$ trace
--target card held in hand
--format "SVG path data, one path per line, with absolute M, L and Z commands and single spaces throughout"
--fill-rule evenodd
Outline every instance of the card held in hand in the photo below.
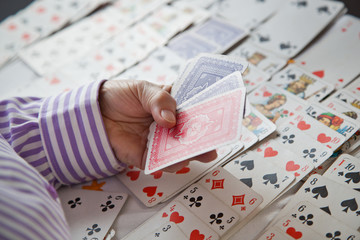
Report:
M 175 127 L 168 129 L 160 126 L 154 123 L 150 128 L 150 132 L 148 138 L 148 152 L 146 160 L 145 174 L 149 174 L 156 171 L 189 158 L 196 156 L 220 147 L 224 145 L 233 143 L 239 139 L 241 134 L 241 123 L 243 114 L 244 102 L 246 92 L 246 88 L 240 88 L 226 94 L 208 100 L 186 109 L 179 109 L 177 115 L 177 123 Z

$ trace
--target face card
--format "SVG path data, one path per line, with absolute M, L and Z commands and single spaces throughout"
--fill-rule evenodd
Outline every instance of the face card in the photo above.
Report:
M 226 170 L 220 167 L 210 172 L 199 181 L 200 185 L 201 185 L 210 192 L 225 203 L 225 204 L 239 215 L 241 220 L 243 219 L 253 211 L 260 205 L 263 200 L 262 196 L 251 189 L 247 185 L 240 181 Z
M 226 56 L 219 55 L 203 54 L 196 58 L 195 61 L 191 62 L 180 77 L 174 84 L 172 89 L 171 94 L 175 99 L 179 105 L 205 89 L 216 82 L 228 75 L 236 71 L 240 71 L 241 73 L 246 69 L 247 65 L 246 60 L 239 58 L 234 58 Z
M 287 218 L 290 220 L 294 220 L 306 227 L 306 228 L 311 229 L 315 232 L 319 233 L 323 237 L 331 238 L 332 237 L 341 237 L 341 239 L 355 239 L 360 236 L 359 232 L 355 231 L 336 219 L 336 218 L 331 216 L 327 213 L 323 211 L 316 206 L 306 201 L 300 202 L 292 209 L 287 213 Z
M 352 81 L 359 74 L 357 61 L 360 50 L 359 42 L 360 40 L 358 36 L 360 25 L 360 20 L 356 17 L 349 15 L 344 15 L 337 20 L 334 25 L 319 38 L 315 43 L 310 46 L 301 54 L 295 59 L 295 63 L 304 69 L 318 76 L 328 82 L 334 85 L 338 89 L 342 88 Z M 342 59 L 346 58 L 347 63 L 344 65 Z M 355 91 L 356 88 L 352 89 Z M 340 42 L 343 44 L 338 44 Z
M 348 154 L 341 154 L 337 159 L 329 168 L 323 175 L 324 176 L 347 187 L 351 188 L 355 190 L 360 191 L 360 162 L 359 158 L 354 157 Z
M 90 238 L 94 238 L 103 239 L 107 233 L 121 209 L 127 198 L 127 194 L 123 193 L 105 192 L 82 190 L 67 188 L 61 188 L 58 192 L 66 218 L 69 224 L 71 236 L 75 239 Z
M 244 105 L 245 89 L 238 89 L 227 94 L 185 109 L 179 109 L 177 116 L 177 125 L 170 129 L 164 128 L 154 123 L 150 128 L 148 147 L 149 148 L 145 167 L 145 173 L 148 174 L 156 171 L 173 164 L 228 144 L 235 142 L 240 138 L 242 115 Z M 196 141 L 196 145 L 192 144 Z
M 358 230 L 360 225 L 359 220 L 360 214 L 359 210 L 360 192 L 344 187 L 340 184 L 318 174 L 314 174 L 308 178 L 308 179 L 301 188 L 285 207 L 281 211 L 278 216 L 282 217 L 300 201 L 307 201 L 324 211 L 345 224 L 349 227 L 355 230 Z
M 287 118 L 292 116 L 303 109 L 305 108 L 306 102 L 302 100 L 297 98 L 284 90 L 277 87 L 269 83 L 267 83 L 260 86 L 255 90 L 248 95 L 250 102 L 253 106 L 253 107 L 278 126 L 285 122 Z
M 250 106 L 249 114 L 245 116 L 244 116 L 242 124 L 245 127 L 252 132 L 258 137 L 259 141 L 263 140 L 265 138 L 275 131 L 276 127 L 276 125 L 268 119 L 262 114 L 254 108 L 255 107 Z
M 286 58 L 290 58 L 296 55 L 325 28 L 328 24 L 334 20 L 344 7 L 344 3 L 338 2 L 308 1 L 302 1 L 292 2 L 290 1 L 283 5 L 283 7 L 268 21 L 252 33 L 251 39 L 253 43 L 262 48 L 264 48 Z M 295 22 L 297 31 L 293 31 L 294 27 Z M 298 21 L 298 19 L 304 19 L 302 21 Z
M 239 57 L 246 58 L 247 61 L 266 73 L 270 75 L 272 75 L 279 71 L 281 69 L 286 65 L 286 60 L 282 58 L 280 58 L 270 52 L 263 49 L 257 47 L 250 42 L 248 41 L 233 49 L 229 54 L 231 56 L 237 56 Z
M 334 86 L 322 80 L 316 76 L 301 69 L 293 64 L 291 64 L 272 77 L 271 82 L 277 86 L 305 100 L 316 98 L 317 101 L 321 101 L 325 97 L 334 90 Z
M 289 173 L 281 169 L 276 165 L 254 153 L 253 151 L 247 151 L 247 152 L 236 158 L 232 160 L 223 167 L 226 170 L 256 192 L 261 193 L 263 198 L 262 206 L 264 207 L 268 204 L 284 190 L 295 178 L 294 174 Z

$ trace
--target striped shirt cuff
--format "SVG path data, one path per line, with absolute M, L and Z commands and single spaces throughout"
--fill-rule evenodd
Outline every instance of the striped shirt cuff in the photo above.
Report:
M 43 103 L 40 110 L 40 129 L 43 146 L 53 173 L 62 184 L 72 184 L 110 176 L 116 174 L 123 169 L 122 164 L 118 161 L 114 155 L 107 137 L 98 101 L 99 88 L 104 81 L 97 81 L 74 90 L 52 97 L 46 98 Z

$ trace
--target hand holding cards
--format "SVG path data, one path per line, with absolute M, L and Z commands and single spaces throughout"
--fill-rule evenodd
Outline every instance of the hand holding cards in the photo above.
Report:
M 175 93 L 172 93 L 177 101 L 179 107 L 177 110 L 177 125 L 171 129 L 167 129 L 154 123 L 150 128 L 150 132 L 148 138 L 148 152 L 146 160 L 145 173 L 149 174 L 171 165 L 204 153 L 228 144 L 234 143 L 240 139 L 241 131 L 241 124 L 243 116 L 246 90 L 243 86 L 241 74 L 237 70 L 244 70 L 246 63 L 230 58 L 205 54 L 198 57 L 189 64 L 174 87 Z M 224 92 L 219 92 L 210 87 L 217 82 L 226 81 L 230 79 L 235 80 L 234 88 L 230 89 L 224 89 Z M 218 77 L 233 73 L 225 78 Z M 191 105 L 186 103 L 191 101 Z

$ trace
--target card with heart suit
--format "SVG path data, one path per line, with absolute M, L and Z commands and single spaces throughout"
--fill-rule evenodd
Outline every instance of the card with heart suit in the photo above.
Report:
M 273 85 L 270 83 L 265 83 L 260 86 L 248 95 L 249 100 L 253 107 L 278 126 L 280 126 L 288 118 L 292 116 L 303 109 L 306 105 L 306 101 L 300 99 L 286 91 Z
M 311 103 L 305 108 L 305 112 L 310 116 L 334 131 L 341 133 L 345 138 L 347 140 L 358 131 L 360 127 L 360 123 L 349 117 L 336 111 L 317 103 Z
M 246 41 L 246 42 L 241 44 L 233 49 L 229 54 L 231 56 L 236 56 L 244 58 L 250 63 L 266 73 L 272 76 L 286 65 L 287 61 L 284 59 L 277 56 L 270 52 L 255 46 L 250 41 Z
M 316 76 L 301 69 L 295 65 L 291 64 L 272 77 L 271 82 L 277 86 L 305 100 L 313 100 L 320 101 L 324 98 L 330 93 L 334 90 L 334 86 L 324 81 Z
M 230 21 L 240 24 L 238 25 L 247 29 L 254 29 L 264 21 L 270 17 L 281 5 L 281 1 L 277 0 L 267 1 L 258 1 L 248 0 L 240 2 L 236 0 L 230 0 L 226 1 L 222 1 L 218 3 L 217 10 L 217 14 L 226 19 Z
M 287 213 L 287 217 L 290 223 L 291 222 L 295 221 L 305 226 L 305 230 L 310 229 L 319 234 L 324 238 L 332 238 L 341 237 L 341 239 L 356 239 L 360 237 L 360 233 L 355 230 L 350 228 L 343 223 L 339 221 L 334 217 L 323 211 L 316 206 L 310 203 L 305 201 L 301 201 L 292 209 Z
M 233 143 L 239 139 L 241 134 L 241 124 L 244 105 L 245 92 L 245 88 L 239 88 L 225 95 L 208 100 L 186 109 L 179 109 L 177 113 L 177 125 L 170 129 L 163 128 L 155 123 L 150 126 L 150 132 L 148 138 L 148 151 L 145 168 L 145 173 L 149 174 L 173 164 L 198 155 L 225 145 Z M 189 148 L 190 144 L 193 147 Z M 192 144 L 196 142 L 196 145 Z
M 164 172 L 160 170 L 149 175 L 145 175 L 143 171 L 130 166 L 123 172 L 117 175 L 118 179 L 147 207 L 151 207 L 167 200 L 176 194 L 181 191 L 200 178 L 213 168 L 221 164 L 232 151 L 231 145 L 216 150 L 218 155 L 217 159 L 208 163 L 204 163 L 197 161 L 191 161 L 188 166 L 174 173 Z
M 127 198 L 127 194 L 125 193 L 106 192 L 92 191 L 68 188 L 61 188 L 58 192 L 65 215 L 70 228 L 70 232 L 73 239 L 93 238 L 104 239 L 124 204 Z
M 295 59 L 295 63 L 302 68 L 322 78 L 327 82 L 334 84 L 337 89 L 342 88 L 345 86 L 358 76 L 359 70 L 357 62 L 360 51 L 359 41 L 360 41 L 359 35 L 360 21 L 357 17 L 349 15 L 344 15 L 338 19 L 332 27 L 327 31 L 314 43 Z M 344 65 L 342 60 L 345 56 L 347 63 Z
M 296 55 L 307 45 L 341 13 L 344 8 L 344 4 L 341 2 L 326 2 L 319 0 L 309 1 L 309 0 L 293 2 L 291 1 L 285 3 L 273 17 L 254 31 L 251 35 L 251 41 L 258 46 L 273 52 L 276 54 L 285 58 L 291 58 Z M 298 30 L 294 31 L 294 26 Z M 298 19 L 302 19 L 302 21 L 298 21 Z
M 223 167 L 226 170 L 242 182 L 255 191 L 262 194 L 263 200 L 262 204 L 258 207 L 264 208 L 266 206 L 286 188 L 295 178 L 294 174 L 285 171 L 270 161 L 266 159 L 259 156 L 252 151 L 248 151 L 232 160 Z
M 346 140 L 346 137 L 338 132 L 334 131 L 329 131 L 329 128 L 312 117 L 308 115 L 305 111 L 301 111 L 289 119 L 288 124 L 296 126 L 297 128 L 313 138 L 315 140 L 331 149 L 335 152 Z
M 358 230 L 360 225 L 359 223 L 360 211 L 359 206 L 360 196 L 360 192 L 354 190 L 349 188 L 343 187 L 344 186 L 324 176 L 316 174 L 310 176 L 304 184 L 292 198 L 288 204 L 282 209 L 278 215 L 277 220 L 283 217 L 301 201 L 307 201 L 316 206 L 333 217 L 342 222 L 350 228 L 354 230 Z
M 351 188 L 355 190 L 360 191 L 360 159 L 352 156 L 348 154 L 341 154 L 337 159 L 328 169 L 323 175 L 324 176 L 347 187 Z

